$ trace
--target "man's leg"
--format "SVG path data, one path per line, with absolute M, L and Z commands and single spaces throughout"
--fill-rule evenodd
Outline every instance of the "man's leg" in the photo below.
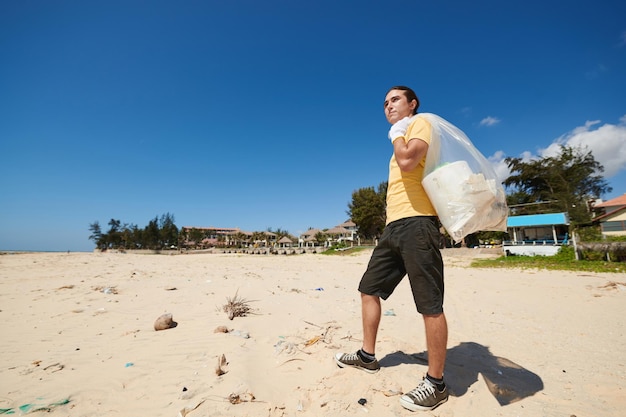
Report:
M 447 340 L 447 324 L 445 316 L 442 312 L 441 314 L 423 316 L 425 325 L 426 333 L 428 356 L 428 374 L 418 385 L 415 389 L 405 394 L 399 399 L 402 406 L 412 411 L 425 410 L 431 410 L 443 403 L 447 401 L 449 394 L 446 386 L 443 380 L 443 372 L 446 358 Z
M 363 341 L 363 350 L 368 353 L 374 355 L 375 353 L 375 347 L 378 329 L 381 317 L 381 305 L 380 298 L 377 296 L 369 295 L 361 293 L 362 309 Z
M 447 350 L 447 345 L 448 331 L 446 318 L 444 313 L 434 315 L 424 315 L 423 317 L 425 326 L 428 355 L 428 374 L 432 377 L 439 379 L 443 379 L 443 374 Z
M 374 356 L 377 333 L 381 315 L 381 309 L 380 298 L 377 296 L 368 295 L 361 293 L 362 303 L 363 344 L 361 349 L 355 353 L 339 353 L 335 355 L 335 361 L 339 367 L 354 367 L 369 373 L 376 373 L 380 368 L 379 364 Z

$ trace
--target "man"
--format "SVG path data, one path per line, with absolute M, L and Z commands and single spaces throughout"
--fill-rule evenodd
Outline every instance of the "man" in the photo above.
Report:
M 428 355 L 428 372 L 416 388 L 402 396 L 400 400 L 401 405 L 410 410 L 431 410 L 448 400 L 448 391 L 443 379 L 443 374 L 446 355 L 448 330 L 443 308 L 444 283 L 443 278 L 443 263 L 439 247 L 440 236 L 436 213 L 421 184 L 426 154 L 431 140 L 431 126 L 425 119 L 416 117 L 419 101 L 414 91 L 404 86 L 397 86 L 389 89 L 384 102 L 384 109 L 387 120 L 392 126 L 388 134 L 394 148 L 390 163 L 387 196 L 387 215 L 386 226 L 359 285 L 362 307 L 363 347 L 355 353 L 337 353 L 334 359 L 339 367 L 353 367 L 369 373 L 376 373 L 380 367 L 375 355 L 375 344 L 381 316 L 381 298 L 387 300 L 404 276 L 408 276 L 417 310 L 423 317 Z

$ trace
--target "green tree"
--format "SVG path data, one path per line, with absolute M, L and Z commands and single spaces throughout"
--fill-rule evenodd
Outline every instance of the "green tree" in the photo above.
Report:
M 279 228 L 275 230 L 272 230 L 272 228 L 268 228 L 267 232 L 274 233 L 276 236 L 276 241 L 277 241 L 284 237 L 288 237 L 293 242 L 297 242 L 299 238 L 297 238 L 292 235 L 286 230 Z
M 236 232 L 233 237 L 234 242 L 235 246 L 240 248 L 244 246 L 244 245 L 248 243 L 247 241 L 248 239 L 247 235 L 243 233 L 240 231 Z
M 352 200 L 348 207 L 347 213 L 352 221 L 356 224 L 360 235 L 367 239 L 371 239 L 380 236 L 384 228 L 386 219 L 386 204 L 387 182 L 380 183 L 377 190 L 372 187 L 367 187 L 356 190 L 352 194 Z
M 135 249 L 140 248 L 159 249 L 178 244 L 179 232 L 177 227 L 174 222 L 174 215 L 167 213 L 159 217 L 155 217 L 144 229 L 140 229 L 137 225 L 124 223 L 116 219 L 112 219 L 108 222 L 109 228 L 106 234 L 102 232 L 99 222 L 97 221 L 89 225 L 90 234 L 89 239 L 94 241 L 98 249 L 116 248 Z
M 118 248 L 122 247 L 121 222 L 120 220 L 112 219 L 108 222 L 109 228 L 107 235 L 107 247 L 114 248 Z
M 196 246 L 202 246 L 202 241 L 206 238 L 205 233 L 202 229 L 193 228 L 191 231 L 190 236 L 190 240 L 194 241 L 196 244 Z
M 132 224 L 124 224 L 121 229 L 120 234 L 122 247 L 126 249 L 136 249 L 136 245 L 134 229 L 136 226 Z
M 97 249 L 106 249 L 106 237 L 102 234 L 101 227 L 98 221 L 96 221 L 88 226 L 91 233 L 89 239 L 94 241 Z
M 519 208 L 515 214 L 531 214 L 555 211 L 567 212 L 573 225 L 586 223 L 590 221 L 591 215 L 587 209 L 587 200 L 597 198 L 606 193 L 612 191 L 601 174 L 604 170 L 603 166 L 593 158 L 591 151 L 582 148 L 562 145 L 560 152 L 557 156 L 527 161 L 517 158 L 506 158 L 511 174 L 503 183 L 512 191 L 508 196 L 507 201 L 514 210 Z
M 316 233 L 315 238 L 317 244 L 320 245 L 324 245 L 327 240 L 328 236 L 325 233 L 320 231 L 321 232 Z
M 252 233 L 251 239 L 252 243 L 256 246 L 260 246 L 260 242 L 262 241 L 266 241 L 269 239 L 268 238 L 265 232 L 260 232 L 256 231 Z
M 128 249 L 141 249 L 143 246 L 143 230 L 136 225 L 132 223 L 128 228 L 127 232 L 129 236 L 129 240 Z
M 168 212 L 161 216 L 159 224 L 160 232 L 160 242 L 162 247 L 170 248 L 173 245 L 178 245 L 178 229 L 175 223 L 174 216 Z
M 160 231 L 158 223 L 159 221 L 158 216 L 149 222 L 149 224 L 145 227 L 143 235 L 143 247 L 150 249 L 161 249 Z

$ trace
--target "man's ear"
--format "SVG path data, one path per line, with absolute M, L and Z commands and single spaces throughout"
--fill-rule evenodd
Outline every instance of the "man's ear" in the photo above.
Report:
M 414 98 L 410 103 L 410 107 L 412 111 L 412 114 L 415 114 L 416 106 L 417 108 L 417 102 Z

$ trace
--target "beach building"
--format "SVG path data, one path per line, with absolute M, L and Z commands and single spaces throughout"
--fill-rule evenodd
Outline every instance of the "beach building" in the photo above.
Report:
M 355 223 L 350 220 L 347 221 L 330 229 L 329 229 L 324 232 L 328 237 L 329 244 L 345 242 L 349 242 L 352 247 L 356 238 L 358 240 L 357 228 Z
M 352 241 L 359 238 L 358 237 L 358 229 L 356 225 L 353 221 L 349 220 L 337 226 L 342 227 L 347 230 L 349 234 L 349 238 L 346 239 Z
M 347 221 L 330 229 L 321 230 L 316 228 L 312 228 L 301 234 L 299 238 L 299 246 L 308 248 L 311 247 L 316 247 L 322 243 L 317 239 L 321 233 L 325 238 L 323 245 L 327 247 L 336 243 L 347 242 L 352 246 L 354 242 L 359 240 L 356 224 L 350 220 Z
M 531 215 L 509 216 L 507 220 L 507 232 L 511 240 L 506 240 L 502 243 L 505 254 L 512 254 L 532 256 L 539 255 L 552 255 L 556 254 L 561 246 L 569 243 L 569 218 L 567 213 L 550 213 L 546 214 L 537 214 Z
M 290 248 L 293 246 L 293 242 L 289 237 L 285 236 L 284 236 L 277 242 L 280 248 Z
M 312 248 L 316 247 L 319 243 L 317 237 L 319 233 L 325 233 L 321 230 L 316 228 L 311 228 L 305 232 L 300 235 L 299 240 L 299 247 Z
M 250 244 L 253 236 L 253 233 L 242 230 L 238 228 L 212 227 L 199 227 L 183 226 L 180 231 L 182 247 L 191 248 L 206 248 L 232 246 L 246 246 Z
M 592 206 L 595 214 L 593 222 L 600 225 L 602 234 L 604 237 L 613 236 L 626 236 L 626 194 L 621 196 Z
M 183 226 L 180 231 L 181 237 L 182 237 L 181 242 L 182 247 L 201 248 L 220 246 L 225 246 L 237 233 L 241 232 L 239 228 L 200 227 Z
M 244 231 L 238 228 L 218 227 L 199 227 L 185 226 L 180 229 L 180 242 L 181 248 L 194 249 L 227 248 L 290 248 L 294 247 L 314 249 L 319 246 L 328 247 L 336 243 L 347 241 L 352 242 L 358 239 L 357 228 L 355 223 L 349 220 L 340 225 L 324 230 L 313 228 L 306 231 L 299 236 L 297 243 L 290 237 L 277 234 L 269 231 L 257 232 Z M 323 236 L 322 240 L 318 239 Z

